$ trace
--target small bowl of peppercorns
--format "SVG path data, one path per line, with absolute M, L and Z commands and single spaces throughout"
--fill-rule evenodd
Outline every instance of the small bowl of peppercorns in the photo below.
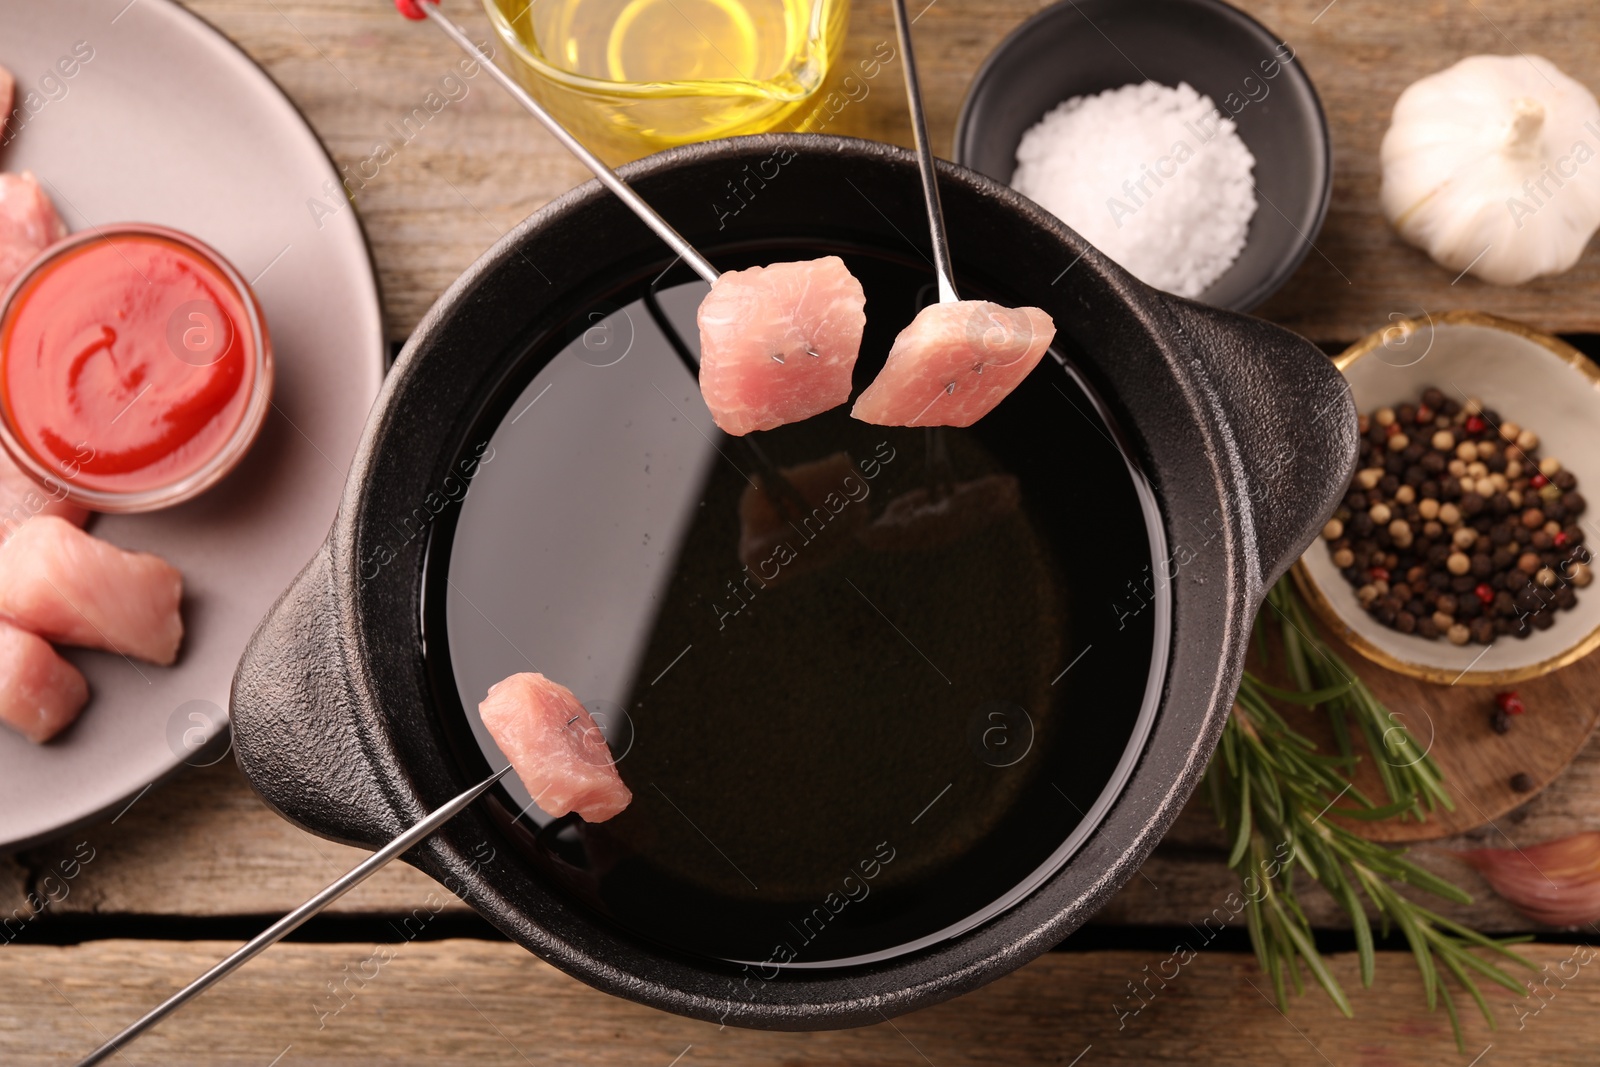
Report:
M 1336 360 L 1351 386 L 1360 420 L 1360 459 L 1346 495 L 1322 534 L 1295 568 L 1295 579 L 1320 617 L 1360 653 L 1393 670 L 1440 684 L 1502 685 L 1556 670 L 1600 646 L 1600 589 L 1592 590 L 1591 541 L 1600 529 L 1584 498 L 1584 487 L 1600 485 L 1600 368 L 1567 343 L 1513 322 L 1474 312 L 1454 312 L 1398 322 L 1356 344 Z

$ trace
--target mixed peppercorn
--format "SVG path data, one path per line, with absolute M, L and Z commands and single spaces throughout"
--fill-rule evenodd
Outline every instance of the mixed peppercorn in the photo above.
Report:
M 1502 418 L 1475 398 L 1459 401 L 1429 387 L 1418 400 L 1360 416 L 1361 448 L 1357 472 L 1342 504 L 1323 532 L 1334 563 L 1355 589 L 1362 607 L 1387 627 L 1424 637 L 1488 644 L 1501 634 L 1523 637 L 1554 624 L 1557 611 L 1570 609 L 1593 577 L 1580 518 L 1586 507 L 1575 477 L 1554 457 L 1540 457 L 1538 435 Z

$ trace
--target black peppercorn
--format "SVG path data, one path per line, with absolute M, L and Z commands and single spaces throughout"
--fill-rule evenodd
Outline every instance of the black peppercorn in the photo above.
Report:
M 1505 734 L 1510 731 L 1512 724 L 1512 718 L 1503 709 L 1495 708 L 1490 717 L 1491 728 L 1498 734 Z
M 1535 786 L 1531 777 L 1525 772 L 1519 772 L 1511 776 L 1509 783 L 1511 789 L 1518 793 L 1527 793 L 1533 791 Z

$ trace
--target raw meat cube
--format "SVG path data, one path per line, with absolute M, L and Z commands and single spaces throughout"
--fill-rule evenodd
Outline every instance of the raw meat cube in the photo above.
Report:
M 721 274 L 697 310 L 701 341 L 700 383 L 705 402 L 718 426 L 735 437 L 802 420 L 848 401 L 865 323 L 865 291 L 838 256 L 830 256 L 808 261 L 781 263 Z
M 56 516 L 38 516 L 25 523 L 0 548 L 0 616 L 53 642 L 104 649 L 165 666 L 174 662 L 184 633 L 179 607 L 182 595 L 182 575 L 156 555 L 126 551 L 88 534 Z
M 0 288 L 7 286 L 20 271 L 42 250 L 66 236 L 67 230 L 52 204 L 30 172 L 18 174 L 0 173 Z
M 32 741 L 42 743 L 74 721 L 88 699 L 88 686 L 81 673 L 55 652 L 47 640 L 0 621 L 0 720 Z
M 602 731 L 571 691 L 537 673 L 517 673 L 493 686 L 479 706 L 483 722 L 540 808 L 555 818 L 574 811 L 587 822 L 603 822 L 622 812 L 633 797 L 619 776 Z
M 1015 309 L 984 301 L 958 301 L 925 307 L 894 342 L 882 372 L 858 398 L 852 410 L 853 417 L 872 424 L 900 426 L 970 426 L 996 407 L 1036 366 L 1056 334 L 1052 318 L 1033 306 Z

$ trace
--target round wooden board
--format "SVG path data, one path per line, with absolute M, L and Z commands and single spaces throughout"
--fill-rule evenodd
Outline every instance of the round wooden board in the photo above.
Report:
M 1566 769 L 1600 720 L 1600 653 L 1593 654 L 1562 670 L 1514 685 L 1528 711 L 1513 719 L 1510 732 L 1497 735 L 1491 726 L 1495 689 L 1429 684 L 1390 671 L 1369 661 L 1334 637 L 1329 639 L 1344 664 L 1355 671 L 1438 764 L 1456 810 L 1431 812 L 1426 822 L 1396 819 L 1373 822 L 1341 820 L 1342 824 L 1369 839 L 1397 843 L 1441 839 L 1483 826 L 1531 799 Z M 1337 751 L 1325 712 L 1281 705 L 1290 724 L 1316 742 L 1321 752 Z M 1357 787 L 1379 804 L 1384 796 L 1374 762 L 1385 754 L 1368 755 L 1358 740 L 1357 747 L 1362 756 L 1355 777 Z M 1511 788 L 1510 779 L 1520 772 L 1529 775 L 1534 789 L 1521 794 Z

